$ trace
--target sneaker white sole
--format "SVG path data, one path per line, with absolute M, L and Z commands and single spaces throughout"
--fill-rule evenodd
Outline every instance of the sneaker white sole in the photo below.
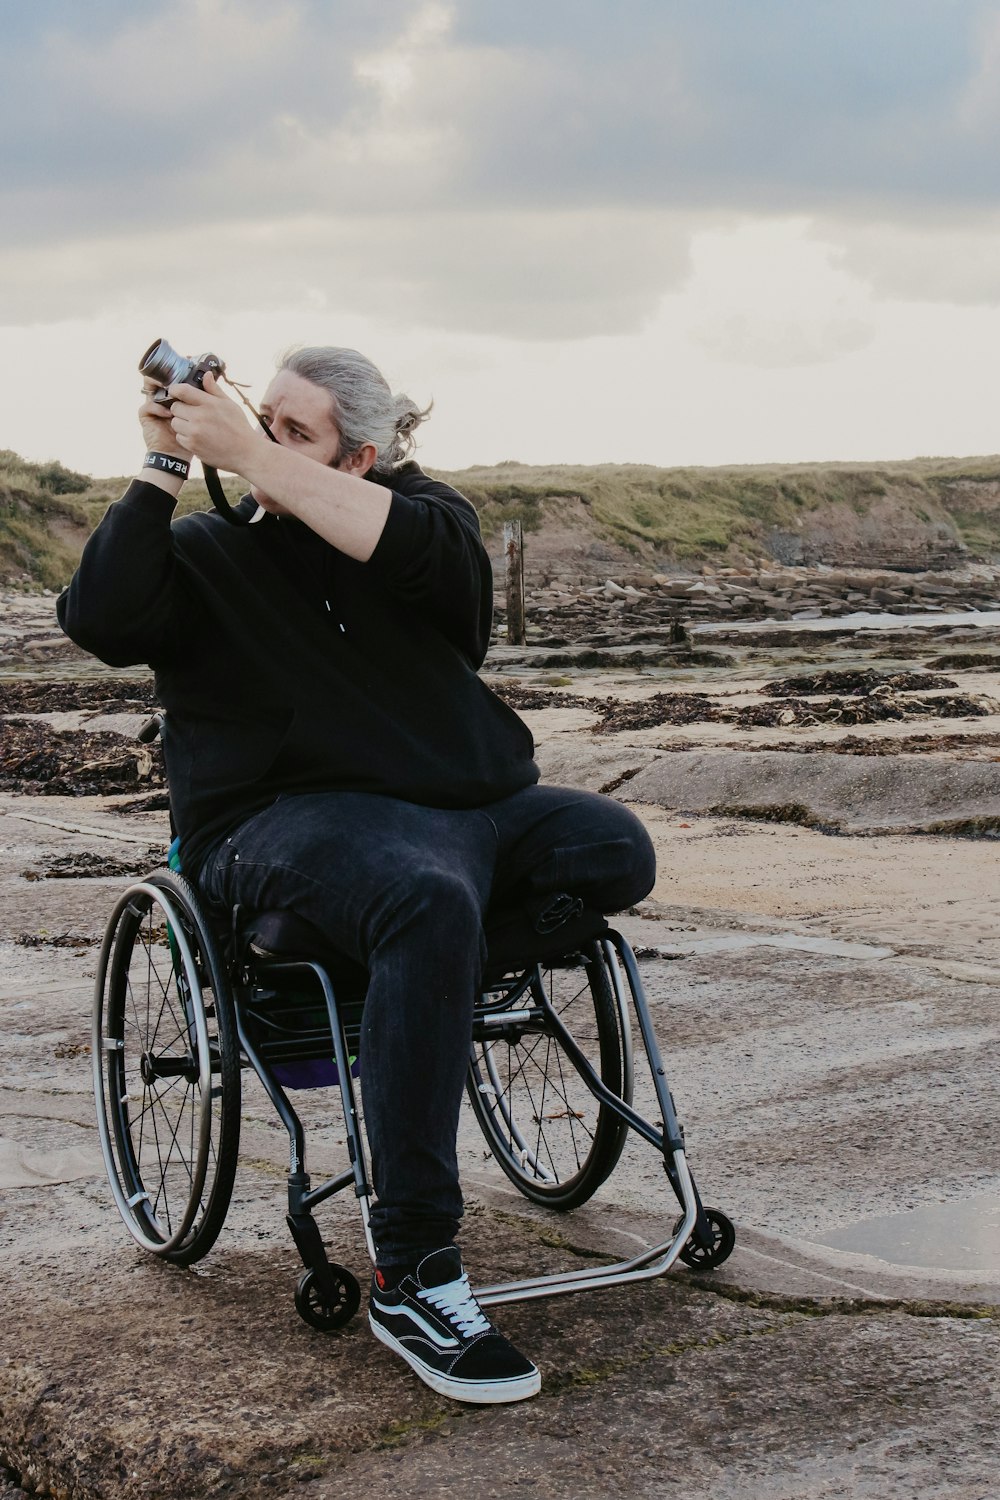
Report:
M 541 1386 L 540 1372 L 535 1369 L 529 1374 L 504 1381 L 488 1382 L 456 1379 L 429 1369 L 387 1330 L 369 1315 L 369 1325 L 376 1338 L 406 1361 L 423 1382 L 438 1393 L 459 1401 L 471 1404 L 503 1404 L 527 1399 L 539 1393 Z

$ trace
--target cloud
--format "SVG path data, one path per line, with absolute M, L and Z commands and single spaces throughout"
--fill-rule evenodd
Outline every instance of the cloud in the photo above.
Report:
M 1 206 L 15 236 L 37 242 L 74 227 L 85 233 L 159 221 L 205 223 L 247 212 L 282 168 L 294 187 L 282 206 L 301 212 L 307 188 L 315 194 L 318 183 L 298 168 L 300 136 L 327 137 L 350 115 L 366 91 L 353 66 L 360 49 L 377 45 L 413 7 L 404 0 L 384 0 L 376 12 L 354 0 L 338 4 L 335 13 L 317 0 L 181 0 L 149 10 L 120 3 L 97 6 L 96 16 L 64 1 L 32 9 L 37 28 L 6 44 L 0 63 L 0 123 L 7 146 Z
M 959 215 L 970 224 L 996 211 L 1000 81 L 1000 10 L 980 0 L 676 0 L 506 0 L 337 0 L 180 0 L 150 9 L 119 0 L 50 0 L 34 6 L 0 0 L 6 43 L 0 62 L 0 127 L 8 144 L 0 207 L 6 233 L 0 263 L 0 318 L 16 324 L 140 305 L 167 283 L 179 297 L 211 308 L 371 305 L 396 325 L 457 328 L 536 339 L 585 337 L 640 327 L 687 271 L 692 226 L 738 215 L 816 218 L 819 237 L 848 246 L 844 266 L 888 296 L 923 285 L 931 296 L 956 283 L 939 252 L 923 253 L 916 226 Z M 866 337 L 864 313 L 818 322 L 802 304 L 782 334 L 771 333 L 772 359 L 825 359 Z M 700 337 L 752 361 L 764 357 L 763 316 L 728 304 L 721 286 L 719 309 Z M 977 296 L 995 296 L 986 254 L 969 240 L 964 260 Z M 866 222 L 901 250 L 895 264 Z
M 764 369 L 793 368 L 832 362 L 866 347 L 874 338 L 876 326 L 869 287 L 843 268 L 840 248 L 810 237 L 808 221 L 759 221 L 697 234 L 692 245 L 693 273 L 683 288 L 687 335 L 718 361 Z
M 10 149 L 1 206 L 20 210 L 22 236 L 41 240 L 76 222 L 85 232 L 152 219 L 156 212 L 203 224 L 256 214 L 363 213 L 383 204 L 445 208 L 626 206 L 813 212 L 869 202 L 995 202 L 1000 18 L 986 0 L 775 0 L 618 0 L 546 0 L 545 6 L 520 0 L 386 0 L 376 8 L 357 0 L 178 0 L 149 12 L 118 1 L 84 8 L 53 0 L 13 27 L 0 68 L 0 117 Z
M 841 205 L 994 202 L 996 193 L 996 118 L 969 119 L 968 89 L 990 92 L 992 73 L 980 84 L 982 52 L 997 6 L 978 0 L 763 0 L 751 6 L 743 0 L 618 0 L 548 0 L 543 7 L 464 0 L 452 7 L 452 26 L 423 57 L 415 91 L 397 102 L 397 123 L 415 122 L 430 100 L 444 99 L 454 128 L 466 144 L 453 181 L 472 202 L 488 192 L 501 202 L 600 202 L 765 212 L 815 212 Z
M 979 16 L 976 26 L 978 63 L 963 89 L 958 100 L 957 117 L 959 123 L 972 138 L 986 136 L 995 140 L 997 128 L 1000 123 L 1000 14 L 995 7 L 991 7 Z
M 638 330 L 655 312 L 664 289 L 679 284 L 687 272 L 690 224 L 679 216 L 632 210 L 611 217 L 598 211 L 390 214 L 340 219 L 323 217 L 218 226 L 198 245 L 183 231 L 166 229 L 51 246 L 30 252 L 16 247 L 0 253 L 0 324 L 49 322 L 68 317 L 114 315 L 156 303 L 169 288 L 202 305 L 212 318 L 237 308 L 296 308 L 344 313 L 359 305 L 388 326 L 437 328 L 539 340 Z
M 811 229 L 816 238 L 837 243 L 841 248 L 843 270 L 866 281 L 877 296 L 915 302 L 932 302 L 984 307 L 1000 305 L 1000 211 L 972 216 L 935 215 L 922 218 L 914 214 L 899 220 L 845 218 L 816 220 Z

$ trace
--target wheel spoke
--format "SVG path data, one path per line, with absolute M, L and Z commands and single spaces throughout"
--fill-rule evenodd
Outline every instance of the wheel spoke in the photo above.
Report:
M 157 1103 L 182 1082 L 182 1076 L 178 1075 L 170 1080 L 166 1088 L 162 1089 L 159 1094 L 155 1094 L 151 1086 L 143 1084 L 143 1092 L 149 1095 L 149 1102 L 144 1105 L 139 1115 L 140 1119 L 151 1111 L 156 1103 Z M 141 1076 L 137 1073 L 136 1077 L 141 1081 Z M 134 1123 L 134 1119 L 130 1117 L 130 1123 Z
M 135 1018 L 134 1022 L 128 1022 L 128 1017 L 124 1018 L 127 1024 L 133 1025 L 135 1030 L 145 1043 L 145 1050 L 152 1050 L 157 1038 L 165 1007 L 171 1010 L 171 1014 L 177 1029 L 168 1046 L 181 1037 L 187 1035 L 188 1028 L 180 1023 L 173 1012 L 169 996 L 157 971 L 151 970 L 147 964 L 147 973 L 145 977 L 146 1005 L 146 1024 L 144 1028 L 141 1022 L 134 992 L 135 987 L 131 976 L 127 976 L 126 982 Z M 157 987 L 165 1004 L 161 1004 L 155 1027 L 150 1037 L 151 986 L 149 980 L 150 971 L 155 973 Z
M 160 1104 L 166 1128 L 170 1135 L 170 1143 L 165 1160 L 161 1159 L 160 1181 L 162 1194 L 165 1206 L 167 1205 L 167 1174 L 174 1156 L 175 1146 L 178 1153 L 176 1159 L 182 1165 L 187 1176 L 190 1190 L 194 1189 L 194 1176 L 190 1163 L 186 1161 L 178 1139 L 183 1121 L 183 1114 L 193 1092 L 193 1086 L 189 1084 L 184 1092 L 177 1115 L 176 1124 L 172 1123 L 158 1096 L 156 1102 Z M 158 1192 L 156 1202 L 161 1200 Z M 169 1209 L 167 1209 L 169 1228 Z
M 544 1105 L 548 1075 L 548 1063 L 551 1051 L 550 1041 L 547 1037 L 545 1052 L 546 1066 L 540 1070 L 541 1074 L 541 1099 L 536 1106 L 529 1090 L 529 1099 L 532 1103 L 537 1121 L 535 1161 L 540 1159 L 543 1140 L 544 1122 Z M 545 1148 L 554 1177 L 559 1181 L 559 1173 L 555 1166 L 549 1147 L 547 1138 L 545 1138 Z
M 628 1126 L 602 1101 L 552 1027 L 552 1018 L 557 1018 L 598 1077 L 612 1093 L 630 1101 L 616 994 L 603 953 L 595 946 L 583 970 L 578 964 L 549 969 L 543 966 L 532 975 L 527 995 L 522 981 L 514 980 L 509 987 L 511 1011 L 516 1014 L 528 1002 L 533 1017 L 529 1023 L 512 1022 L 509 1035 L 486 1036 L 476 1044 L 470 1078 L 470 1096 L 487 1140 L 505 1171 L 528 1197 L 564 1209 L 587 1200 L 609 1173 L 621 1151 Z M 495 993 L 491 995 L 490 1016 L 503 1017 Z
M 168 1235 L 171 1231 L 169 1201 L 166 1197 L 163 1175 L 161 1170 L 160 1188 L 151 1206 L 154 1218 L 156 1218 L 158 1206 L 162 1195 L 164 1199 L 164 1207 L 166 1215 Z M 150 1109 L 150 1120 L 156 1145 L 157 1160 L 162 1162 L 162 1149 L 159 1143 L 159 1135 L 156 1122 L 155 1111 L 151 1100 Z
M 178 1035 L 184 1035 L 188 1030 L 187 1025 L 178 1019 L 171 994 L 169 980 L 165 982 L 161 977 L 153 959 L 152 944 L 147 949 L 148 969 L 155 977 L 163 1002 L 160 1008 L 153 1034 L 148 1044 L 151 1051 L 155 1045 L 165 1010 L 169 1011 Z M 171 955 L 170 977 L 176 983 L 178 978 Z
M 556 1048 L 556 1062 L 562 1087 L 561 1096 L 566 1106 L 565 1114 L 568 1124 L 571 1145 L 577 1170 L 581 1167 L 582 1163 L 574 1129 L 574 1120 L 576 1113 L 571 1104 L 568 1097 L 563 1069 L 562 1049 Z
M 528 1118 L 537 1120 L 539 1113 L 535 1106 L 531 1086 L 528 1082 L 526 1077 L 521 1077 L 528 1102 Z M 532 1155 L 537 1168 L 539 1158 L 540 1130 L 536 1138 L 536 1148 Z M 558 1181 L 558 1173 L 549 1155 L 550 1163 L 553 1169 L 553 1174 Z M 505 1093 L 509 1096 L 509 1085 Z M 512 1109 L 509 1116 L 513 1119 Z M 536 1171 L 534 1175 L 540 1175 Z
M 532 1054 L 521 1061 L 516 1069 L 510 1069 L 508 1085 L 503 1091 L 503 1096 L 513 1100 L 513 1088 L 516 1083 L 522 1083 L 526 1091 L 530 1088 L 525 1070 L 529 1061 L 543 1081 L 543 1101 L 545 1089 L 550 1089 L 564 1106 L 567 1118 L 579 1120 L 579 1112 L 575 1110 L 569 1095 L 569 1088 L 563 1068 L 563 1050 L 555 1043 L 553 1038 L 548 1037 L 544 1067 L 533 1054 L 537 1048 L 532 1048 Z M 550 1064 L 551 1053 L 553 1048 L 559 1073 L 559 1083 L 553 1078 Z M 585 1084 L 574 1071 L 572 1075 L 581 1089 L 586 1089 Z M 587 1097 L 592 1098 L 588 1088 Z M 586 1130 L 585 1123 L 579 1127 Z

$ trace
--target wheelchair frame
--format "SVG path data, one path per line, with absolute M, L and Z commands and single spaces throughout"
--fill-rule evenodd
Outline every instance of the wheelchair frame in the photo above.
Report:
M 93 1059 L 101 1143 L 112 1191 L 125 1224 L 142 1248 L 185 1265 L 208 1251 L 226 1215 L 236 1163 L 236 1143 L 220 1144 L 216 1161 L 225 1200 L 199 1243 L 198 1211 L 204 1188 L 212 1104 L 224 1093 L 235 1044 L 237 1067 L 252 1066 L 289 1135 L 288 1224 L 306 1269 L 296 1291 L 296 1306 L 307 1323 L 324 1330 L 343 1326 L 360 1306 L 360 1287 L 350 1271 L 329 1262 L 312 1210 L 336 1193 L 353 1186 L 371 1259 L 376 1255 L 369 1224 L 372 1190 L 352 1068 L 351 1046 L 361 1013 L 355 1001 L 342 1004 L 327 963 L 304 954 L 239 954 L 233 942 L 225 959 L 197 895 L 179 875 L 164 870 L 132 885 L 119 900 L 105 934 L 95 992 Z M 661 1155 L 668 1182 L 683 1212 L 667 1237 L 635 1256 L 595 1267 L 488 1286 L 476 1292 L 484 1306 L 612 1287 L 664 1275 L 680 1257 L 694 1269 L 711 1270 L 730 1254 L 736 1237 L 724 1213 L 703 1207 L 687 1164 L 684 1143 L 634 953 L 625 939 L 598 917 L 602 933 L 545 970 L 571 968 L 573 955 L 583 960 L 592 996 L 595 982 L 591 965 L 601 966 L 610 983 L 623 1063 L 614 1092 L 545 994 L 540 960 L 517 967 L 517 979 L 496 985 L 475 1008 L 473 1046 L 530 1034 L 552 1040 L 602 1110 L 620 1126 L 620 1141 L 611 1140 L 607 1167 L 596 1165 L 587 1198 L 613 1170 L 628 1130 L 634 1131 Z M 123 1074 L 127 1027 L 141 1024 L 127 970 L 139 925 L 156 907 L 162 914 L 179 1005 L 173 1006 L 162 978 L 157 980 L 177 1030 L 173 1053 L 155 1052 L 160 1019 L 139 1065 L 144 1088 L 169 1079 L 201 1092 L 198 1131 L 191 1117 L 192 1155 L 196 1133 L 200 1144 L 186 1211 L 164 1237 L 148 1190 L 132 1167 L 133 1097 Z M 333 1049 L 350 1165 L 314 1188 L 306 1166 L 305 1129 L 255 1028 L 254 996 L 305 980 L 320 990 L 327 1030 L 294 1032 L 285 1061 Z M 662 1123 L 658 1130 L 631 1105 L 632 1054 L 630 1012 L 635 1016 Z M 480 1116 L 489 1147 L 525 1195 L 535 1199 L 525 1169 L 530 1150 L 512 1122 L 507 1167 Z M 490 1084 L 476 1083 L 477 1073 L 470 1063 L 471 1086 L 493 1094 Z M 125 1013 L 130 995 L 135 1020 Z

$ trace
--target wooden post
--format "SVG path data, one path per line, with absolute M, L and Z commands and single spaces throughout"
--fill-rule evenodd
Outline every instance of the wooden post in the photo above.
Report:
M 507 644 L 526 645 L 524 582 L 522 529 L 520 521 L 504 522 L 503 533 L 505 560 L 505 581 L 507 616 Z

